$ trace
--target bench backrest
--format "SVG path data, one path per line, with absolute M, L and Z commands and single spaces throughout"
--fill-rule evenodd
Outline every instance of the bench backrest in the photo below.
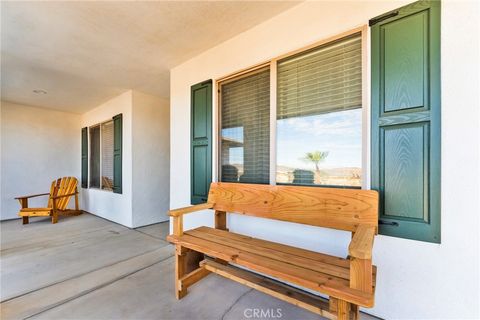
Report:
M 378 192 L 370 190 L 312 187 L 294 186 L 277 186 L 253 184 L 229 183 L 211 183 L 208 202 L 214 203 L 215 210 L 286 221 L 316 226 L 325 227 L 349 231 L 355 231 L 359 223 L 378 227 Z

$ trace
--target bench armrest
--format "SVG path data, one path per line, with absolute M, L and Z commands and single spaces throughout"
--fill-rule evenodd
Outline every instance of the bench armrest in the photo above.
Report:
M 213 203 L 203 203 L 205 204 L 200 204 L 182 208 L 171 210 L 170 209 L 169 214 L 173 219 L 173 234 L 176 236 L 181 236 L 183 233 L 183 215 L 194 212 L 207 209 L 211 209 L 215 206 L 214 205 Z
M 19 200 L 22 199 L 26 199 L 34 197 L 49 195 L 51 194 L 49 193 L 42 193 L 44 194 L 39 194 L 24 196 L 16 197 L 15 199 Z
M 171 210 L 169 211 L 169 215 L 172 217 L 177 217 L 190 213 L 206 209 L 212 209 L 214 205 L 213 203 L 203 203 L 205 204 L 200 204 L 182 208 Z
M 375 227 L 367 225 L 359 225 L 357 228 L 349 246 L 349 256 L 360 259 L 371 259 L 372 255 L 372 251 L 374 238 L 375 234 Z

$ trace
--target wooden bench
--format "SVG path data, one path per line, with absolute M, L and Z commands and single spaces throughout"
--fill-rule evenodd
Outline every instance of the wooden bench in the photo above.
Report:
M 176 246 L 175 286 L 177 299 L 181 299 L 187 292 L 187 288 L 211 272 L 215 273 L 311 311 L 329 319 L 358 319 L 358 306 L 373 307 L 376 271 L 371 259 L 373 242 L 378 226 L 378 195 L 376 191 L 352 189 L 260 185 L 229 183 L 212 183 L 210 189 L 207 203 L 169 211 L 173 221 L 173 234 L 166 238 Z M 228 231 L 226 213 L 233 213 L 336 229 L 352 232 L 352 239 L 348 249 L 349 255 L 346 259 L 246 236 Z M 183 215 L 205 209 L 215 209 L 215 229 L 203 226 L 192 230 L 183 231 Z M 328 300 L 298 288 L 308 289 L 329 296 Z

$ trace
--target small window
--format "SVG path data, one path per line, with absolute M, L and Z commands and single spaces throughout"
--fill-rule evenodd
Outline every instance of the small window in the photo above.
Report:
M 277 71 L 277 163 L 276 182 L 290 184 L 361 187 L 362 139 L 362 58 L 361 34 L 355 34 L 279 61 Z
M 220 85 L 221 113 L 220 147 L 221 181 L 226 182 L 260 183 L 269 184 L 269 169 L 270 131 L 269 127 L 270 107 L 269 95 L 270 91 L 270 72 L 268 68 L 264 68 L 221 84 Z
M 96 125 L 98 126 L 91 127 L 89 131 L 90 131 L 90 171 L 89 188 L 100 188 L 100 126 Z
M 113 191 L 113 154 L 114 142 L 113 121 L 109 121 L 101 125 L 102 147 L 102 153 L 101 188 L 105 190 Z
M 109 121 L 104 123 L 90 127 L 90 163 L 89 188 L 97 188 L 109 191 L 113 191 L 113 154 L 114 140 L 113 121 Z

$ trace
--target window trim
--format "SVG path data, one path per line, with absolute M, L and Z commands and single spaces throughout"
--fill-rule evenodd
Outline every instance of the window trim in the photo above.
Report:
M 361 34 L 362 74 L 362 131 L 361 135 L 362 147 L 362 166 L 361 170 L 362 174 L 361 189 L 368 189 L 370 186 L 370 99 L 369 90 L 370 72 L 368 66 L 368 62 L 370 57 L 370 53 L 367 49 L 369 44 L 368 25 L 363 25 L 320 40 L 300 48 L 275 57 L 251 67 L 245 68 L 218 78 L 214 80 L 216 93 L 214 96 L 215 101 L 213 105 L 216 110 L 213 110 L 212 130 L 215 130 L 212 136 L 214 140 L 212 145 L 214 149 L 212 180 L 217 182 L 221 180 L 221 165 L 220 161 L 221 145 L 221 86 L 226 83 L 236 80 L 265 68 L 270 68 L 270 166 L 269 185 L 282 185 L 276 182 L 277 154 L 277 118 L 277 67 L 278 61 L 307 51 L 317 47 L 357 33 Z M 359 187 L 349 186 L 329 186 L 320 185 L 312 187 L 332 187 L 357 189 Z
M 102 176 L 102 125 L 111 122 L 113 126 L 113 119 L 109 119 L 104 121 L 93 124 L 94 125 L 87 126 L 88 130 L 88 136 L 87 134 L 88 140 L 88 168 L 87 179 L 88 177 L 87 189 L 103 191 L 108 192 L 113 192 L 113 188 L 112 190 L 103 189 L 103 182 L 101 178 Z M 99 127 L 99 146 L 100 150 L 99 161 L 99 187 L 91 186 L 91 177 L 90 175 L 92 166 L 90 160 L 91 162 L 91 135 L 90 133 L 92 128 L 97 128 L 95 127 Z

